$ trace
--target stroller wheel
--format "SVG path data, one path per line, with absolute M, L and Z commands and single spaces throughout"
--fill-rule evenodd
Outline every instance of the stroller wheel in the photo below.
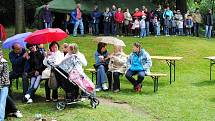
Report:
M 99 104 L 99 100 L 95 98 L 93 98 L 90 103 L 92 108 L 96 108 Z
M 62 102 L 58 102 L 56 106 L 58 110 L 64 110 L 66 107 L 66 102 L 60 101 Z

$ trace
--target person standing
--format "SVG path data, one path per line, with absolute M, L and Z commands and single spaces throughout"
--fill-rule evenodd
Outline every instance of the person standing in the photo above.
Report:
M 122 36 L 122 29 L 125 17 L 124 18 L 124 14 L 121 10 L 121 8 L 118 8 L 117 12 L 116 12 L 114 17 L 116 24 L 117 36 Z
M 111 11 L 112 15 L 111 26 L 112 36 L 115 36 L 116 34 L 116 23 L 114 18 L 115 16 L 115 12 L 116 14 L 117 9 L 115 5 L 112 5 L 112 7 Z
M 213 10 L 209 9 L 207 14 L 205 16 L 205 38 L 206 36 L 209 40 L 211 37 L 211 36 L 213 25 L 213 18 L 212 11 Z
M 92 18 L 91 22 L 92 24 L 93 34 L 94 36 L 98 36 L 99 34 L 99 26 L 101 14 L 98 9 L 98 8 L 97 4 L 94 8 L 94 10 L 91 14 L 91 20 Z
M 140 37 L 143 38 L 146 36 L 146 27 L 145 16 L 142 16 L 142 18 L 140 22 Z
M 129 25 L 132 21 L 132 17 L 130 13 L 128 8 L 127 8 L 124 13 L 125 18 L 124 22 L 125 30 L 125 36 L 128 36 L 129 34 L 129 29 L 130 31 L 129 26 Z
M 47 28 L 51 28 L 52 26 L 52 15 L 50 9 L 49 11 L 49 6 L 47 3 L 44 8 L 42 16 L 44 24 L 44 27 Z
M 136 92 L 140 92 L 142 87 L 142 84 L 141 84 L 144 79 L 145 75 L 148 75 L 146 74 L 150 73 L 150 69 L 152 65 L 151 57 L 150 56 L 148 52 L 141 48 L 141 47 L 140 43 L 134 43 L 133 46 L 133 51 L 129 56 L 127 62 L 127 69 L 128 69 L 125 75 L 128 80 L 132 83 Z M 133 77 L 133 76 L 137 74 L 138 76 L 136 81 Z
M 105 36 L 109 36 L 110 34 L 110 26 L 112 15 L 109 8 L 106 8 L 105 12 L 103 13 L 104 19 L 104 34 Z
M 202 17 L 198 8 L 197 8 L 194 14 L 193 15 L 194 30 L 193 35 L 199 37 L 199 27 L 202 22 Z
M 71 13 L 71 23 L 74 24 L 73 35 L 75 37 L 77 36 L 77 32 L 78 26 L 80 28 L 81 36 L 84 36 L 84 27 L 82 19 L 82 14 L 83 14 L 81 10 L 81 4 L 78 3 L 76 9 L 72 10 Z

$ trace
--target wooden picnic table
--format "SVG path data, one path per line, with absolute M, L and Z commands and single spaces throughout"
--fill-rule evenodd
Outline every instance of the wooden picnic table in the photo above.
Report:
M 210 81 L 212 78 L 212 67 L 215 63 L 215 56 L 210 56 L 208 57 L 204 57 L 204 59 L 208 59 L 210 62 L 210 66 L 209 64 L 210 68 Z
M 172 82 L 172 67 L 173 65 L 174 77 L 174 81 L 175 83 L 176 71 L 176 61 L 180 61 L 179 60 L 183 59 L 183 57 L 179 57 L 169 56 L 151 56 L 152 59 L 161 60 L 165 60 L 166 61 L 168 66 L 169 66 L 170 70 L 170 85 Z

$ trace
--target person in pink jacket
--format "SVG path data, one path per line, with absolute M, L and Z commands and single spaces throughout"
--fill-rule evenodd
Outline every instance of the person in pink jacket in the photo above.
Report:
M 116 23 L 117 36 L 122 36 L 122 29 L 125 17 L 124 18 L 124 14 L 121 10 L 121 8 L 118 8 L 117 12 L 115 14 L 114 19 Z

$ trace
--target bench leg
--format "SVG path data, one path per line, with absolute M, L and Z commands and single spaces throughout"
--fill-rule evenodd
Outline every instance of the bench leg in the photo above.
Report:
M 159 77 L 156 76 L 152 77 L 152 78 L 154 82 L 154 92 L 158 91 L 158 78 Z
M 92 82 L 94 82 L 93 77 L 94 79 L 94 74 L 95 73 L 91 72 L 92 78 Z

